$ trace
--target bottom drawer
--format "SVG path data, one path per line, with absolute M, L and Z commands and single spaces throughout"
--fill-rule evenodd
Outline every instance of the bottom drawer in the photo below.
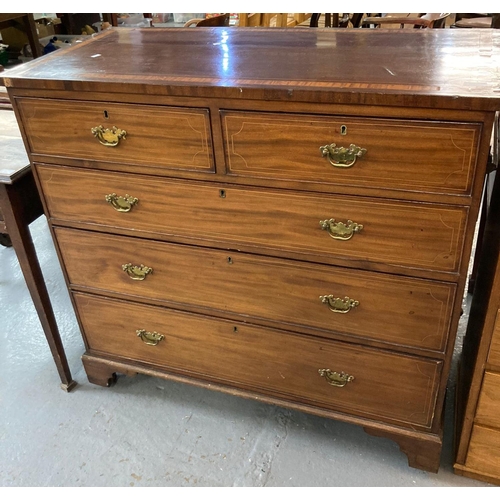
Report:
M 486 371 L 483 379 L 480 396 L 476 413 L 475 420 L 476 423 L 498 428 L 500 431 L 500 374 L 494 372 Z
M 158 365 L 170 372 L 190 375 L 199 378 L 219 381 L 226 384 L 324 408 L 395 422 L 401 425 L 431 427 L 442 362 L 366 348 L 223 320 L 156 307 L 74 293 L 74 297 L 89 349 L 93 351 Z M 350 375 L 354 378 L 343 386 L 331 385 L 328 372 L 319 373 L 321 369 Z M 135 333 L 142 329 L 162 335 L 162 340 L 148 340 L 157 345 L 149 345 Z
M 470 469 L 476 472 L 480 472 L 496 476 L 500 476 L 500 431 L 475 424 L 472 433 L 465 466 Z

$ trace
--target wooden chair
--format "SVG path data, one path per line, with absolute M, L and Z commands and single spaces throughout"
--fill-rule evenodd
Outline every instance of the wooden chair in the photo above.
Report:
M 449 13 L 441 13 L 437 14 L 429 13 L 425 14 L 422 14 L 417 17 L 385 16 L 367 17 L 362 21 L 362 25 L 374 25 L 377 27 L 381 27 L 385 25 L 395 24 L 399 24 L 401 29 L 408 25 L 418 29 L 427 28 L 444 28 L 446 20 L 451 14 Z
M 183 27 L 188 27 L 192 26 L 201 27 L 216 27 L 229 26 L 230 14 L 226 13 L 215 16 L 203 19 L 195 18 L 190 20 L 185 23 Z

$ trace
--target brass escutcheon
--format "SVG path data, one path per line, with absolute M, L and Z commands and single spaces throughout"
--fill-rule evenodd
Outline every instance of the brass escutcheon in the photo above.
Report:
M 119 141 L 126 138 L 127 132 L 114 126 L 111 129 L 105 128 L 101 125 L 100 125 L 91 129 L 92 134 L 97 138 L 102 145 L 110 147 L 115 147 L 119 145 Z
M 353 166 L 358 158 L 360 158 L 365 155 L 367 151 L 365 148 L 361 148 L 353 144 L 351 144 L 348 148 L 344 147 L 337 147 L 335 143 L 319 147 L 323 157 L 327 156 L 330 163 L 334 166 L 340 168 L 349 168 Z
M 148 345 L 154 346 L 158 345 L 158 343 L 164 339 L 164 335 L 158 333 L 154 331 L 153 332 L 149 332 L 144 329 L 135 330 L 138 337 L 140 337 L 143 342 Z
M 348 313 L 352 308 L 359 306 L 359 301 L 350 298 L 346 296 L 344 299 L 330 295 L 319 296 L 321 302 L 327 304 L 329 308 L 332 312 L 344 314 Z
M 337 222 L 333 218 L 331 219 L 318 222 L 323 230 L 327 230 L 329 234 L 332 238 L 345 241 L 351 239 L 355 233 L 359 233 L 363 228 L 362 224 L 355 223 L 351 220 L 348 220 L 347 223 Z
M 152 273 L 153 269 L 149 267 L 142 264 L 139 266 L 133 265 L 130 263 L 122 265 L 122 268 L 132 280 L 139 280 L 141 281 L 145 279 L 147 275 Z
M 115 193 L 105 195 L 105 199 L 116 211 L 121 212 L 129 212 L 134 205 L 138 203 L 138 198 L 130 196 L 127 194 L 123 197 L 119 196 Z
M 326 381 L 331 385 L 337 387 L 344 387 L 348 382 L 352 382 L 355 378 L 351 375 L 347 374 L 343 372 L 337 373 L 339 372 L 333 372 L 329 369 L 319 369 L 318 371 L 320 376 L 325 377 Z

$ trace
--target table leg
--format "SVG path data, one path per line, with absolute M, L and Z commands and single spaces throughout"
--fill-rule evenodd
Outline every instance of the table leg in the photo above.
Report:
M 46 337 L 61 380 L 61 388 L 69 393 L 77 384 L 72 378 L 47 290 L 29 229 L 29 223 L 33 221 L 37 211 L 35 205 L 40 204 L 33 177 L 31 172 L 12 185 L 0 184 L 0 203 L 8 232 L 26 282 Z

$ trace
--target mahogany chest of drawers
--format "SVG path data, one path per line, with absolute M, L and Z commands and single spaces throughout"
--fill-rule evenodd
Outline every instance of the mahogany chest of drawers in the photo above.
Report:
M 368 432 L 396 440 L 413 466 L 437 472 L 442 444 L 442 410 L 484 176 L 494 114 L 500 95 L 493 90 L 500 84 L 488 58 L 477 56 L 498 45 L 500 34 L 487 32 L 480 37 L 468 30 L 413 30 L 387 33 L 382 30 L 318 30 L 200 29 L 113 29 L 67 50 L 40 59 L 3 75 L 21 127 L 86 346 L 83 361 L 90 382 L 108 386 L 117 374 L 143 373 L 196 384 L 364 426 Z

